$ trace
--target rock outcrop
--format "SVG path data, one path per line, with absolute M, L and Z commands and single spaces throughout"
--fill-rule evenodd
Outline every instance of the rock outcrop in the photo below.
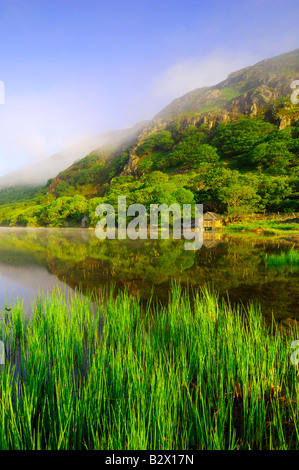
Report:
M 196 89 L 173 101 L 160 112 L 148 123 L 138 137 L 136 145 L 132 149 L 129 155 L 129 160 L 121 175 L 137 175 L 138 156 L 136 150 L 150 134 L 163 129 L 172 121 L 179 119 L 182 129 L 190 124 L 198 126 L 206 124 L 212 133 L 220 122 L 237 119 L 240 115 L 255 116 L 263 115 L 268 120 L 276 124 L 280 130 L 299 120 L 299 105 L 293 105 L 290 100 L 292 91 L 291 84 L 295 79 L 299 79 L 299 49 L 296 50 L 273 58 L 264 60 L 254 65 L 230 74 L 227 79 L 215 86 Z

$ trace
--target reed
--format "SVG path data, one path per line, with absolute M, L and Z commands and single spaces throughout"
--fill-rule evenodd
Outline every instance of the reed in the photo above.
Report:
M 68 303 L 59 293 L 46 297 L 33 307 L 30 315 L 25 315 L 19 301 L 14 305 L 8 322 L 2 324 L 2 336 L 10 355 L 1 367 L 0 386 L 0 449 L 110 449 L 115 450 L 256 449 L 298 449 L 298 367 L 290 362 L 291 342 L 297 338 L 297 331 L 291 328 L 283 333 L 273 321 L 271 328 L 265 325 L 260 308 L 253 304 L 245 310 L 220 301 L 215 293 L 207 288 L 194 292 L 192 297 L 178 285 L 174 285 L 167 304 L 163 305 L 153 302 L 145 308 L 138 298 L 131 297 L 125 292 L 116 295 L 103 291 L 95 312 L 89 300 L 76 294 Z
M 266 264 L 269 266 L 298 266 L 299 264 L 299 251 L 293 248 L 292 247 L 289 251 L 285 252 L 281 252 L 280 254 L 276 254 L 266 255 L 265 260 Z

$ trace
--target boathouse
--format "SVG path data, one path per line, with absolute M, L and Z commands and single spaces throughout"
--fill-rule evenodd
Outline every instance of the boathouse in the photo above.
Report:
M 205 231 L 209 231 L 217 229 L 221 227 L 222 225 L 222 220 L 221 216 L 214 212 L 206 212 L 203 216 L 203 227 Z
M 220 216 L 214 212 L 208 212 L 203 215 L 203 221 L 202 219 L 203 226 L 203 230 L 205 231 L 209 231 L 216 230 L 222 226 L 222 220 L 221 216 Z M 182 227 L 182 229 L 189 230 L 193 231 L 195 228 L 195 221 L 194 219 L 190 222 L 183 222 Z

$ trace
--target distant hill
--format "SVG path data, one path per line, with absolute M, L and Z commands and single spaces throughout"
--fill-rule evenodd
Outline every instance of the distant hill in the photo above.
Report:
M 91 152 L 96 150 L 106 156 L 116 152 L 121 151 L 122 147 L 132 144 L 145 124 L 144 122 L 140 122 L 131 128 L 107 132 L 82 141 L 70 148 L 60 152 L 44 160 L 23 167 L 0 178 L 0 190 L 20 186 L 34 187 L 46 184 L 49 179 L 53 178 L 59 173 L 67 168 L 75 162 Z

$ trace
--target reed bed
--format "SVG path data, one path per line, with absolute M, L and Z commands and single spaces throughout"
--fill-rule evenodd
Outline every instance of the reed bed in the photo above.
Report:
M 281 252 L 280 254 L 276 254 L 266 255 L 265 260 L 266 264 L 269 266 L 299 266 L 299 251 L 293 248 L 286 252 Z
M 297 330 L 290 328 L 283 334 L 273 320 L 271 327 L 265 325 L 259 307 L 252 305 L 245 310 L 219 301 L 217 295 L 206 288 L 194 293 L 193 297 L 176 285 L 172 289 L 167 306 L 152 302 L 144 308 L 138 298 L 133 298 L 125 292 L 115 295 L 111 291 L 100 296 L 97 311 L 93 311 L 90 301 L 76 295 L 68 306 L 60 293 L 49 296 L 32 308 L 30 317 L 24 314 L 21 303 L 16 302 L 8 318 L 2 318 L 2 337 L 6 347 L 6 361 L 0 368 L 0 449 L 43 449 L 47 450 L 88 449 L 106 450 L 269 449 L 298 449 L 298 367 L 291 362 L 291 342 L 297 338 Z

